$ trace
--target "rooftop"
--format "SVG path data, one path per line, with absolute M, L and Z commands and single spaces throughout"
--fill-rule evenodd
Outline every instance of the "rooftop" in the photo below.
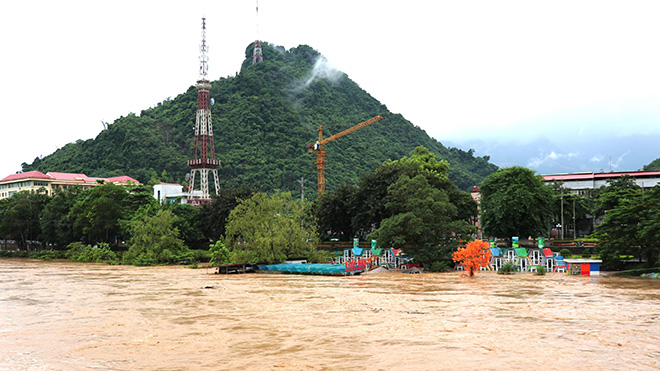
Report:
M 546 181 L 551 181 L 555 180 L 558 181 L 581 180 L 587 180 L 604 179 L 617 178 L 622 176 L 627 175 L 634 178 L 643 177 L 660 177 L 660 171 L 632 171 L 628 172 L 620 172 L 598 173 L 584 173 L 562 174 L 542 175 Z

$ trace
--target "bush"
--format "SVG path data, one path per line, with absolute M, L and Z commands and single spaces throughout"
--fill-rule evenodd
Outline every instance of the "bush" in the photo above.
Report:
M 215 266 L 227 264 L 231 263 L 232 259 L 232 254 L 221 241 L 217 241 L 215 244 L 210 246 L 210 255 L 211 253 L 210 264 L 211 266 Z
M 518 271 L 519 267 L 515 264 L 511 262 L 506 262 L 506 263 L 502 265 L 498 271 L 498 274 L 512 274 Z
M 28 255 L 29 258 L 36 259 L 41 259 L 47 261 L 53 260 L 56 259 L 63 259 L 66 257 L 65 252 L 61 251 L 49 250 L 43 250 L 39 251 L 31 252 Z
M 587 258 L 591 257 L 591 253 L 589 249 L 587 248 L 583 250 L 582 256 L 583 258 Z
M 568 257 L 572 255 L 571 251 L 568 249 L 563 249 L 560 251 L 560 255 L 563 257 Z
M 537 266 L 537 271 L 536 269 L 535 275 L 544 275 L 546 274 L 546 270 L 545 266 Z
M 451 267 L 447 261 L 436 261 L 432 263 L 428 269 L 429 272 L 446 272 L 451 270 Z
M 85 245 L 81 242 L 75 242 L 68 245 L 68 249 L 65 256 L 70 259 L 77 262 L 91 262 L 116 264 L 118 261 L 118 257 L 110 248 L 109 244 L 105 243 L 99 243 L 98 246 L 93 247 L 88 245 Z

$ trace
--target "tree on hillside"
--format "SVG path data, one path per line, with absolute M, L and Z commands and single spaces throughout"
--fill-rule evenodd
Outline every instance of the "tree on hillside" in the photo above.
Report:
M 513 236 L 531 236 L 544 235 L 548 232 L 553 220 L 553 190 L 545 184 L 542 178 L 529 169 L 522 167 L 516 166 L 499 170 L 485 179 L 480 186 L 481 194 L 481 219 L 483 228 L 486 235 L 509 238 Z
M 238 206 L 232 210 L 227 220 L 226 233 L 224 241 L 231 249 L 236 263 L 257 262 L 279 263 L 283 262 L 288 258 L 307 258 L 313 260 L 318 260 L 318 256 L 314 248 L 313 243 L 316 237 L 316 224 L 302 208 L 299 201 L 293 198 L 290 193 L 277 193 L 270 196 L 264 193 L 260 192 L 253 195 L 250 199 L 242 200 Z
M 645 171 L 656 171 L 660 170 L 660 158 L 657 158 L 650 163 L 644 166 L 643 169 Z

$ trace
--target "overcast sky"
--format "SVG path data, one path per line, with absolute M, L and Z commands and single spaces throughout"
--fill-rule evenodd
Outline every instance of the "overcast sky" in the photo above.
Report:
M 211 80 L 233 75 L 239 70 L 246 46 L 256 38 L 288 48 L 307 43 L 325 56 L 330 62 L 394 112 L 399 113 L 440 141 L 473 139 L 496 140 L 502 138 L 527 141 L 549 131 L 576 130 L 589 137 L 660 132 L 660 48 L 657 41 L 660 34 L 660 1 L 485 1 L 259 0 L 258 28 L 254 0 L 197 1 L 3 1 L 0 5 L 0 115 L 3 139 L 0 148 L 0 178 L 20 170 L 20 164 L 51 153 L 70 142 L 94 137 L 103 129 L 102 121 L 111 123 L 118 117 L 143 110 L 185 91 L 198 78 L 201 17 L 206 16 Z

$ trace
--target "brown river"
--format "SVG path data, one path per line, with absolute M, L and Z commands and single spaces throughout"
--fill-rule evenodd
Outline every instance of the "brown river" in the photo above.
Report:
M 507 276 L 481 272 L 475 279 L 461 278 L 458 273 L 408 275 L 397 272 L 346 277 L 306 276 L 265 274 L 215 275 L 212 269 L 190 269 L 183 267 L 139 267 L 28 260 L 0 259 L 0 370 L 329 370 L 352 369 L 379 370 L 656 370 L 660 369 L 660 279 L 567 276 L 558 272 L 540 276 L 523 273 Z

